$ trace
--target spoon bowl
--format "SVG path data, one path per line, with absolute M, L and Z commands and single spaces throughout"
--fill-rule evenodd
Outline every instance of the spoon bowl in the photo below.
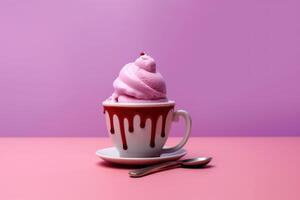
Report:
M 181 162 L 182 167 L 198 167 L 196 166 L 200 167 L 205 165 L 209 163 L 212 159 L 212 157 L 199 157 L 195 158 L 187 159 L 179 161 L 180 162 Z

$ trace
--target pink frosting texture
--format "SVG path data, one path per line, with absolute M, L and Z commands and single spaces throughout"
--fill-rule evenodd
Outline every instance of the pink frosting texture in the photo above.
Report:
M 135 62 L 129 63 L 124 66 L 120 71 L 119 75 L 113 83 L 114 92 L 111 98 L 113 101 L 120 102 L 158 102 L 167 101 L 166 92 L 166 85 L 164 80 L 161 74 L 156 71 L 156 64 L 154 59 L 148 55 L 142 53 L 140 57 L 135 60 Z

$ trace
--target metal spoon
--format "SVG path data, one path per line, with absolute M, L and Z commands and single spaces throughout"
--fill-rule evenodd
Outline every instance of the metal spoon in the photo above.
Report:
M 140 177 L 164 170 L 171 169 L 179 167 L 191 168 L 202 167 L 208 164 L 212 159 L 211 157 L 197 157 L 199 158 L 186 159 L 184 160 L 174 161 L 158 164 L 143 168 L 129 171 L 129 176 L 135 178 Z

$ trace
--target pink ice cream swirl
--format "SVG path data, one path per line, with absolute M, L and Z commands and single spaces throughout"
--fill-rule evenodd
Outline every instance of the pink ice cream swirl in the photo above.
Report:
M 111 97 L 113 101 L 120 102 L 158 102 L 167 101 L 166 92 L 166 85 L 164 80 L 161 74 L 156 71 L 156 64 L 153 58 L 148 55 L 141 53 L 140 57 L 135 60 L 135 62 L 126 64 L 121 70 L 119 75 L 113 83 L 114 91 L 113 95 Z

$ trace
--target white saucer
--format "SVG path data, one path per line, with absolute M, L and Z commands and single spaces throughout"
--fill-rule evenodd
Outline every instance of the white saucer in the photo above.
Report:
M 120 157 L 119 153 L 115 147 L 111 147 L 102 149 L 96 151 L 96 155 L 103 159 L 104 160 L 113 163 L 125 165 L 147 165 L 159 163 L 168 161 L 172 161 L 177 160 L 185 155 L 188 152 L 184 149 L 181 149 L 175 152 L 162 154 L 158 157 L 137 158 L 130 158 Z

